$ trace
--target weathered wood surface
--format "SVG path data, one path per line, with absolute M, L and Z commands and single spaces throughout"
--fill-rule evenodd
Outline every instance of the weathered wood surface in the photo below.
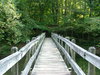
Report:
M 70 75 L 70 72 L 65 64 L 63 59 L 60 54 L 60 53 L 57 48 L 53 41 L 51 40 L 53 39 L 47 38 L 46 38 L 43 45 L 41 49 L 41 52 L 40 52 L 35 65 L 32 71 L 31 75 Z
M 100 69 L 100 57 L 94 54 L 89 52 L 81 47 L 73 43 L 65 38 L 61 37 L 63 36 L 58 36 L 57 34 L 53 34 L 53 35 L 56 39 L 60 39 L 62 41 L 66 43 L 64 44 L 66 44 L 73 50 L 82 57 L 93 65 L 99 69 Z
M 57 41 L 56 37 L 52 35 L 52 37 L 57 46 L 57 48 L 58 46 L 60 50 L 65 56 L 65 57 L 70 64 L 71 66 L 74 70 L 77 75 L 86 75 L 78 65 L 71 57 L 68 52 L 67 52 L 63 46 L 61 46 L 61 44 Z M 73 74 L 73 73 L 72 72 L 72 74 Z
M 90 63 L 88 63 L 88 74 L 86 75 L 96 75 L 95 66 Z M 89 52 L 94 53 L 92 54 L 96 54 L 96 48 L 94 47 L 89 47 Z
M 22 75 L 29 75 L 29 74 L 31 70 L 32 65 L 35 61 L 40 51 L 40 49 L 43 43 L 45 37 L 44 36 L 42 40 L 41 38 L 41 41 L 39 45 L 36 49 L 36 50 L 32 56 L 29 60 L 21 74 Z
M 41 37 L 42 38 L 46 35 L 44 33 L 39 36 L 34 40 L 33 40 L 27 44 L 18 51 L 8 56 L 1 60 L 0 61 L 0 75 L 3 75 L 5 73 L 17 63 L 21 60 L 32 47 L 39 42 L 40 39 L 41 41 Z

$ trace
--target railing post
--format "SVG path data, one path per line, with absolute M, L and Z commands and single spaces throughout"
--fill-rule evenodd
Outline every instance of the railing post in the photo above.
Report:
M 74 61 L 76 61 L 75 58 L 76 57 L 76 53 L 72 50 L 71 51 L 71 55 Z M 70 40 L 74 43 L 76 43 L 76 40 L 74 39 Z
M 69 49 L 70 49 L 68 45 L 65 43 L 65 49 L 69 54 Z M 70 67 L 70 65 L 66 58 L 64 59 L 66 64 L 68 67 L 69 69 Z M 70 37 L 64 37 L 68 40 L 70 40 Z
M 30 49 L 29 51 L 26 55 L 25 61 L 25 65 L 24 66 L 26 65 L 30 57 Z M 31 41 L 29 40 L 27 40 L 26 43 L 27 44 Z
M 86 75 L 96 75 L 95 72 L 95 66 L 88 62 L 88 74 Z M 96 52 L 96 48 L 94 47 L 89 47 L 89 52 L 93 53 L 94 55 Z
M 70 50 L 72 59 L 75 61 L 77 60 L 75 60 L 76 54 L 71 48 Z M 72 67 L 72 74 L 70 75 L 76 75 L 75 71 L 74 71 Z M 75 39 L 70 40 L 74 43 L 76 43 Z
M 60 45 L 60 39 L 58 37 L 58 42 Z M 59 46 L 58 48 L 60 49 Z M 59 36 L 60 36 L 60 35 L 59 34 Z
M 26 43 L 27 44 L 31 41 L 29 40 L 27 40 Z
M 33 40 L 37 37 L 32 37 L 32 41 Z
M 34 46 L 30 49 L 32 50 L 31 53 L 33 55 L 35 51 L 35 47 Z
M 28 53 L 28 61 L 30 59 L 31 55 L 31 50 L 33 49 L 30 49 Z M 29 43 L 31 41 L 29 40 L 25 43 Z
M 61 39 L 61 46 L 64 47 L 63 41 Z M 62 35 L 62 37 L 63 37 L 63 36 Z
M 31 75 L 32 72 L 32 68 L 30 68 L 29 75 Z
M 69 54 L 69 49 L 70 49 L 68 45 L 66 44 L 65 43 L 65 48 L 68 52 Z M 70 37 L 64 37 L 68 40 L 70 40 Z
M 11 70 L 11 71 L 13 75 L 19 75 L 19 67 L 18 63 L 12 67 Z M 18 47 L 12 47 L 11 49 L 11 53 L 14 53 L 18 51 Z
M 59 42 L 59 38 L 56 38 L 56 41 Z

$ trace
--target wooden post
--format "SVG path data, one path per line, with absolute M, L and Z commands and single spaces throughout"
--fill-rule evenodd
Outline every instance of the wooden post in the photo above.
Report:
M 77 60 L 75 60 L 76 54 L 71 48 L 70 50 L 72 59 L 75 61 Z M 76 74 L 73 68 L 72 69 L 71 75 L 76 75 Z M 74 43 L 76 43 L 75 39 L 70 40 Z
M 61 45 L 63 48 L 63 41 L 61 39 Z
M 28 53 L 28 61 L 30 59 L 31 55 L 31 48 Z M 26 44 L 30 42 L 30 40 L 28 40 L 27 39 Z
M 29 40 L 30 39 L 26 40 L 26 44 L 27 44 L 31 41 Z
M 26 65 L 30 57 L 30 50 L 26 55 L 25 61 L 25 65 L 24 66 Z M 31 41 L 29 40 L 27 40 L 26 43 L 27 44 Z
M 31 49 L 31 57 L 34 53 L 34 45 Z M 33 40 L 37 37 L 32 37 L 32 41 Z
M 64 47 L 63 41 L 61 39 L 61 46 Z M 63 36 L 62 35 L 62 37 L 63 37 Z
M 70 49 L 68 45 L 66 44 L 65 43 L 65 48 L 68 52 L 69 54 L 69 49 Z M 70 40 L 70 37 L 64 37 L 68 40 Z
M 95 68 L 95 66 L 88 62 L 88 74 L 86 75 L 96 75 Z M 93 53 L 94 55 L 96 52 L 96 48 L 94 47 L 89 47 L 89 52 Z
M 58 36 L 58 42 L 59 44 L 60 40 Z M 61 35 L 57 35 L 59 36 Z
M 67 59 L 66 58 L 65 56 L 64 60 L 68 68 L 70 68 L 70 65 Z M 69 47 L 65 42 L 65 49 L 69 54 Z M 70 40 L 70 37 L 64 37 L 69 40 Z
M 29 75 L 31 75 L 32 72 L 32 68 L 30 68 Z
M 13 75 L 19 75 L 19 67 L 18 63 L 12 67 L 11 70 L 11 71 Z M 18 51 L 18 47 L 12 47 L 11 49 L 11 53 L 14 53 Z
M 63 48 L 63 41 L 61 39 L 61 45 Z M 63 36 L 62 35 L 62 37 L 63 37 Z
M 32 56 L 34 54 L 35 50 L 34 46 L 30 49 L 32 49 Z
M 60 39 L 58 37 L 58 42 L 60 45 Z M 60 36 L 60 35 L 59 34 L 59 36 Z M 60 49 L 60 48 L 59 47 L 59 49 Z
M 32 41 L 33 40 L 37 37 L 32 37 Z
M 71 51 L 71 55 L 74 61 L 77 61 L 75 60 L 76 54 L 72 49 Z M 75 39 L 70 40 L 74 43 L 76 43 Z

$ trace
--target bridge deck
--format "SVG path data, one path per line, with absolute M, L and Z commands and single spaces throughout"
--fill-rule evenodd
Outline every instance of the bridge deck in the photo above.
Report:
M 36 63 L 32 72 L 32 75 L 70 75 L 70 72 L 67 67 L 65 63 L 64 62 L 64 61 L 61 55 L 60 54 L 60 53 L 57 48 L 55 44 L 54 43 L 51 38 L 46 38 L 42 46 L 41 50 L 37 59 Z

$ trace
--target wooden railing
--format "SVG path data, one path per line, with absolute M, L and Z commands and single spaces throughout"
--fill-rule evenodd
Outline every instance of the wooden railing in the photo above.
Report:
M 96 53 L 95 52 L 96 49 L 93 47 L 91 47 L 89 48 L 90 52 L 88 50 L 86 50 L 79 46 L 74 43 L 72 43 L 74 42 L 76 41 L 74 40 L 72 40 L 73 42 L 72 42 L 70 40 L 67 39 L 57 34 L 52 33 L 52 37 L 60 51 L 63 53 L 61 54 L 64 54 L 66 60 L 67 58 L 67 60 L 70 64 L 73 70 L 71 71 L 75 70 L 74 71 L 77 75 L 87 75 L 87 74 L 84 73 L 83 71 L 78 65 L 75 61 L 75 53 L 79 54 L 82 58 L 83 56 L 83 59 L 87 60 L 89 62 L 88 75 L 92 75 L 95 75 L 95 71 L 93 70 L 95 70 L 94 66 L 98 68 L 99 70 L 100 68 L 100 57 L 95 55 L 96 54 L 90 53 L 92 52 Z M 74 75 L 73 72 L 72 75 Z M 70 52 L 72 53 L 69 53 Z
M 33 62 L 37 55 L 41 46 L 43 41 L 45 37 L 45 33 L 42 34 L 38 36 L 36 37 L 38 38 L 36 38 L 27 44 L 18 51 L 8 56 L 1 60 L 0 61 L 0 75 L 3 75 L 4 74 L 17 63 L 27 54 L 27 52 L 31 51 L 29 52 L 34 52 L 32 50 L 34 49 L 31 49 L 35 46 L 36 49 L 34 54 L 31 58 L 29 62 L 26 64 L 30 64 L 30 66 L 28 66 L 28 70 L 30 67 L 32 62 Z M 23 74 L 25 75 L 29 75 L 28 74 L 24 74 L 25 71 L 27 69 L 27 65 L 25 69 L 22 73 L 22 74 L 23 75 Z M 13 46 L 12 50 L 15 49 L 16 51 L 17 48 L 16 47 L 14 48 Z M 19 73 L 15 74 L 18 75 L 19 75 Z M 28 73 L 28 71 L 26 72 Z
M 46 36 L 42 37 L 38 43 L 37 45 L 39 46 L 36 48 L 35 52 L 29 60 L 21 74 L 22 75 L 30 75 L 31 73 L 32 67 L 34 66 L 32 66 L 36 59 L 40 51 L 40 49 L 43 43 L 45 37 Z M 38 45 L 38 44 L 39 44 L 40 45 Z

